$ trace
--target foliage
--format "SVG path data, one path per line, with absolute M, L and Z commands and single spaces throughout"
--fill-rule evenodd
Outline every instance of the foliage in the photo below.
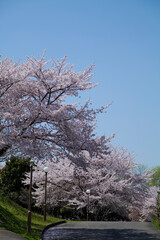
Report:
M 157 202 L 156 215 L 157 222 L 160 227 L 160 191 L 158 191 Z
M 154 220 L 153 223 L 154 227 L 155 227 L 160 230 L 160 226 L 158 224 L 157 220 Z
M 0 195 L 0 228 L 3 229 L 9 230 L 18 234 L 29 240 L 40 240 L 41 238 L 41 234 L 45 226 L 58 221 L 62 219 L 60 219 L 51 217 L 52 216 L 47 216 L 47 219 L 45 223 L 42 215 L 37 215 L 39 214 L 32 213 L 32 226 L 31 235 L 27 234 L 27 216 L 28 210 L 21 207 L 12 201 L 5 197 Z
M 78 97 L 80 92 L 91 89 L 97 85 L 91 82 L 93 65 L 81 72 L 73 71 L 73 66 L 69 66 L 66 62 L 66 57 L 60 60 L 54 61 L 55 60 L 45 61 L 44 54 L 40 59 L 30 58 L 28 57 L 26 62 L 20 64 L 14 63 L 8 58 L 2 59 L 0 63 L 0 155 L 5 155 L 6 151 L 19 152 L 22 154 L 41 159 L 63 153 L 70 154 L 68 153 L 76 154 L 80 151 L 85 149 L 89 151 L 91 155 L 98 152 L 103 152 L 108 150 L 106 144 L 109 140 L 104 137 L 98 138 L 93 133 L 95 126 L 95 121 L 97 113 L 103 112 L 108 106 L 97 109 L 90 108 L 91 103 L 89 99 L 84 105 L 76 103 L 67 103 L 67 97 Z
M 13 156 L 11 156 L 10 160 L 7 161 L 5 166 L 1 169 L 0 179 L 0 183 L 1 193 L 17 201 L 19 200 L 21 194 L 22 188 L 24 188 L 24 184 L 23 182 L 26 178 L 26 173 L 30 171 L 30 160 L 31 159 L 27 158 L 26 159 Z M 23 191 L 24 194 L 24 189 Z
M 148 189 L 148 193 L 146 197 L 143 202 L 143 205 L 140 212 L 141 214 L 141 220 L 149 221 L 153 221 L 156 217 L 157 200 L 157 188 L 155 187 L 149 187 Z
M 156 192 L 152 191 L 148 187 L 150 172 L 140 173 L 133 170 L 137 167 L 134 161 L 134 156 L 130 154 L 124 149 L 116 149 L 112 147 L 110 154 L 91 157 L 87 151 L 81 151 L 81 158 L 79 161 L 82 165 L 77 166 L 73 159 L 71 160 L 65 157 L 49 161 L 43 163 L 39 163 L 33 175 L 33 182 L 36 182 L 37 186 L 36 193 L 37 197 L 36 200 L 38 206 L 43 205 L 44 201 L 44 174 L 43 169 L 46 165 L 50 168 L 50 172 L 48 174 L 48 191 L 47 189 L 48 197 L 48 203 L 54 207 L 70 205 L 74 205 L 77 209 L 86 207 L 87 201 L 86 189 L 91 189 L 90 200 L 90 213 L 92 213 L 92 217 L 96 220 L 96 215 L 98 220 L 102 220 L 102 215 L 97 213 L 103 211 L 105 220 L 109 219 L 110 217 L 120 219 L 129 219 L 138 220 L 142 215 L 146 213 L 146 215 L 155 208 L 156 200 Z M 147 204 L 147 200 L 151 202 L 150 208 Z M 30 180 L 26 179 L 26 183 Z M 144 206 L 148 206 L 148 208 L 144 208 Z M 104 213 L 103 209 L 105 209 L 105 213 Z
M 160 187 L 160 166 L 156 166 L 158 167 L 153 168 L 153 173 L 150 178 L 151 178 L 150 183 L 151 187 L 152 186 Z
M 147 166 L 142 164 L 138 164 L 137 168 L 134 170 L 135 172 L 139 174 L 143 174 L 147 172 L 148 172 L 148 170 Z
M 15 152 L 24 156 L 29 156 L 44 161 L 39 162 L 37 169 L 33 175 L 33 182 L 39 187 L 35 189 L 37 197 L 37 204 L 39 208 L 43 205 L 44 197 L 44 177 L 43 168 L 45 163 L 53 170 L 48 175 L 48 205 L 54 208 L 62 208 L 63 206 L 72 204 L 82 209 L 86 206 L 86 189 L 91 189 L 90 202 L 90 213 L 99 216 L 97 211 L 105 209 L 104 219 L 109 219 L 109 215 L 113 218 L 130 219 L 137 220 L 141 216 L 143 217 L 155 208 L 156 193 L 155 188 L 148 188 L 148 180 L 150 173 L 141 168 L 135 171 L 136 166 L 133 156 L 123 149 L 116 149 L 108 144 L 113 136 L 106 138 L 105 136 L 99 137 L 95 136 L 94 132 L 96 125 L 96 115 L 106 110 L 108 106 L 97 109 L 92 109 L 90 99 L 83 105 L 76 103 L 67 103 L 68 96 L 74 101 L 75 97 L 79 97 L 79 93 L 93 88 L 97 85 L 91 82 L 93 66 L 91 66 L 82 72 L 73 71 L 73 66 L 66 65 L 66 57 L 60 60 L 54 61 L 46 61 L 44 55 L 39 59 L 27 57 L 27 61 L 22 64 L 12 63 L 12 60 L 5 58 L 0 63 L 0 156 Z M 10 182 L 8 186 L 3 185 L 4 192 L 7 192 L 4 187 L 10 187 L 9 193 L 15 189 Z

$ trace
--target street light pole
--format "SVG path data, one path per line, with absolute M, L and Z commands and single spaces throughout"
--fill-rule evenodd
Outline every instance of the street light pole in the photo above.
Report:
M 88 196 L 87 199 L 87 222 L 89 219 L 89 199 L 90 193 L 90 189 L 87 189 L 86 192 Z
M 34 161 L 32 159 L 30 162 L 30 180 L 29 191 L 29 195 L 28 210 L 28 216 L 27 229 L 27 233 L 31 234 L 29 233 L 31 233 L 31 209 L 32 195 L 32 182 L 33 168 Z
M 46 209 L 47 195 L 47 173 L 49 172 L 49 168 L 48 167 L 44 167 L 44 169 L 43 169 L 45 173 L 45 195 L 44 208 L 44 221 L 46 221 Z

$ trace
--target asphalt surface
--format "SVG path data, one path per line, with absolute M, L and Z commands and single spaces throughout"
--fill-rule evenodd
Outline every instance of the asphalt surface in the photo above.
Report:
M 136 222 L 72 222 L 70 223 L 66 223 L 52 227 L 46 230 L 43 235 L 43 240 L 97 240 L 155 240 L 160 239 L 160 231 L 153 227 L 152 223 Z
M 5 230 L 0 230 L 0 240 L 26 240 L 24 238 L 12 232 Z

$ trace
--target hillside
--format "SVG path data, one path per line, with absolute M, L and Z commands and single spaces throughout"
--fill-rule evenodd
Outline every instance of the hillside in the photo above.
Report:
M 42 215 L 37 215 L 39 214 L 32 213 L 32 228 L 31 235 L 27 235 L 27 214 L 28 210 L 23 208 L 12 201 L 0 195 L 0 229 L 4 229 L 9 230 L 18 234 L 29 240 L 37 240 L 41 239 L 41 233 L 44 228 L 48 225 L 54 222 L 61 220 L 62 219 L 55 218 L 48 216 L 47 215 L 47 220 L 45 223 Z

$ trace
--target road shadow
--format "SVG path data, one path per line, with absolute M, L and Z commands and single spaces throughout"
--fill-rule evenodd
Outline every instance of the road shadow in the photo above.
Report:
M 97 229 L 49 229 L 44 233 L 43 238 L 43 240 L 91 240 L 155 240 L 160 239 L 160 235 L 158 234 L 150 234 L 142 231 L 129 229 L 103 229 L 105 230 Z

